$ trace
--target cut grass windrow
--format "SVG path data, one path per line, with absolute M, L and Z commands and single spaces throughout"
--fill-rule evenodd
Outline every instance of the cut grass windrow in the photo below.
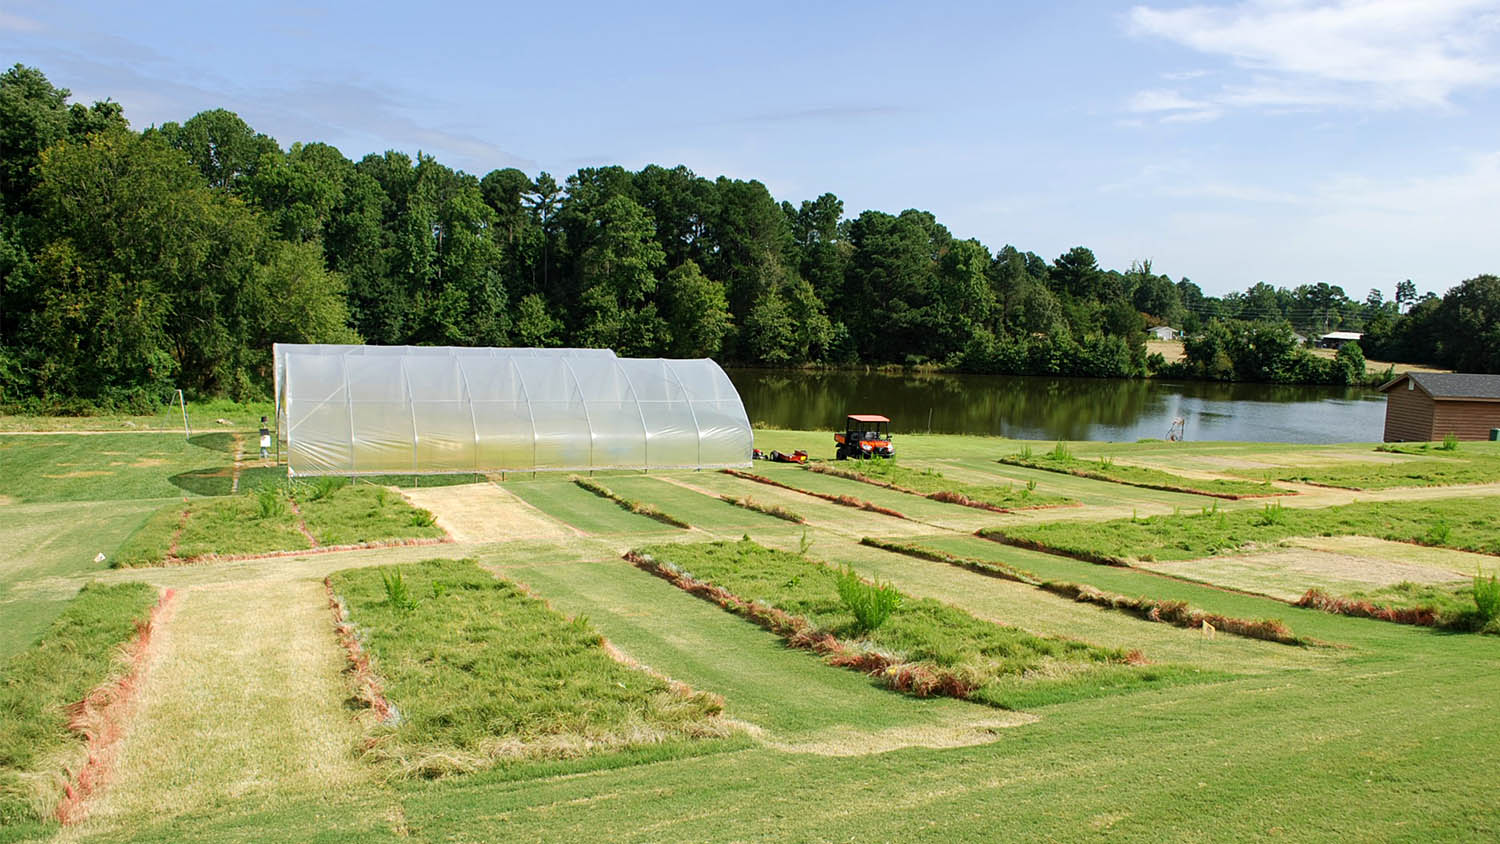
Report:
M 1082 698 L 1150 684 L 1201 680 L 1204 675 L 1176 666 L 1146 666 L 1140 652 L 1098 647 L 1081 641 L 1041 636 L 974 617 L 961 609 L 930 599 L 903 595 L 884 623 L 874 628 L 860 624 L 851 608 L 841 599 L 838 584 L 842 569 L 789 552 L 768 549 L 747 539 L 736 542 L 652 546 L 631 551 L 625 558 L 635 565 L 763 627 L 785 640 L 791 646 L 821 653 L 827 663 L 866 672 L 886 687 L 920 696 L 935 695 L 958 697 L 1009 709 Z
M 127 699 L 151 632 L 151 607 L 159 600 L 156 589 L 144 583 L 110 585 L 90 584 L 83 588 L 32 647 L 13 656 L 0 672 L 0 827 L 55 818 L 66 821 L 76 820 L 78 807 L 107 769 L 98 759 L 120 732 L 119 706 Z
M 353 699 L 371 712 L 380 724 L 394 724 L 398 717 L 396 711 L 384 694 L 383 684 L 374 670 L 368 655 L 360 643 L 357 630 L 348 619 L 348 610 L 343 600 L 334 590 L 331 577 L 324 577 L 324 583 L 329 605 L 333 615 L 335 630 L 345 654 L 350 683 L 354 690 Z
M 784 483 L 768 477 L 726 467 L 722 472 L 735 477 L 803 494 L 836 504 L 905 520 L 912 520 L 908 516 L 889 508 L 882 507 L 871 502 L 846 495 L 837 495 L 807 490 Z
M 580 476 L 571 476 L 572 482 L 581 488 L 601 497 L 612 501 L 629 512 L 646 517 L 667 525 L 682 529 L 691 529 L 691 524 L 671 516 L 648 504 L 623 497 L 617 494 L 604 485 L 594 480 Z
M 799 524 L 805 524 L 805 518 L 785 508 L 775 505 L 758 502 L 749 496 L 738 497 L 726 494 L 719 496 L 721 500 L 738 507 L 772 516 L 779 519 Z
M 860 541 L 864 545 L 925 560 L 940 562 L 986 575 L 1028 585 L 1068 599 L 1124 612 L 1147 621 L 1169 624 L 1188 629 L 1203 629 L 1205 622 L 1215 630 L 1245 637 L 1291 645 L 1307 645 L 1313 642 L 1294 635 L 1280 619 L 1250 620 L 1225 616 L 1195 608 L 1184 601 L 1156 599 L 1142 596 L 1133 598 L 1070 582 L 1044 580 L 1034 573 L 992 561 L 954 555 L 920 546 L 865 537 Z
M 897 465 L 893 461 L 876 459 L 856 468 L 835 467 L 822 464 L 810 464 L 803 466 L 805 470 L 870 484 L 895 491 L 918 496 L 939 502 L 1003 513 L 1014 511 L 1072 505 L 1078 503 L 1066 497 L 1036 493 L 1031 485 L 1017 488 L 1012 485 L 976 485 L 953 481 L 930 469 L 919 470 Z
M 998 463 L 1060 473 L 1143 488 L 1188 493 L 1234 500 L 1248 498 L 1293 495 L 1298 493 L 1294 490 L 1279 488 L 1265 482 L 1219 479 L 1209 480 L 1191 479 L 1155 469 L 1130 465 L 1118 465 L 1107 459 L 1095 461 L 1050 454 L 1028 457 L 1021 453 L 1000 458 Z
M 345 570 L 329 576 L 330 589 L 343 601 L 353 633 L 367 656 L 396 718 L 372 728 L 362 750 L 368 760 L 387 763 L 395 776 L 426 778 L 463 773 L 513 761 L 575 758 L 648 746 L 728 737 L 735 728 L 722 717 L 723 700 L 616 662 L 601 635 L 582 617 L 567 619 L 518 585 L 496 578 L 471 560 L 430 560 L 419 564 Z
M 1309 590 L 1295 602 L 1294 606 L 1316 609 L 1335 614 L 1376 619 L 1396 623 L 1423 626 L 1441 626 L 1438 612 L 1430 606 L 1398 607 L 1377 605 L 1369 601 L 1331 595 L 1320 589 L 1313 588 Z

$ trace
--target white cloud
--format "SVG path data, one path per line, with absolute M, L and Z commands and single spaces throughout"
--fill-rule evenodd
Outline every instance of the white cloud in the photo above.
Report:
M 1243 76 L 1214 89 L 1190 94 L 1171 92 L 1183 99 L 1196 101 L 1192 110 L 1197 116 L 1234 108 L 1262 109 L 1339 107 L 1376 108 L 1445 107 L 1457 92 L 1500 84 L 1500 63 L 1494 50 L 1500 6 L 1495 0 L 1246 0 L 1230 7 L 1190 6 L 1173 10 L 1138 5 L 1127 15 L 1127 27 L 1133 35 L 1167 40 L 1208 55 L 1226 58 Z M 1134 111 L 1141 96 L 1160 96 L 1161 91 L 1142 91 L 1130 105 Z M 1169 79 L 1186 82 L 1191 78 L 1171 73 Z M 1156 109 L 1172 117 L 1182 109 Z

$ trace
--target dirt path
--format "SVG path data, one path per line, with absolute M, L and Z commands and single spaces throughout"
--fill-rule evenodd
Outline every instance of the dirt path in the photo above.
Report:
M 117 828 L 127 820 L 156 822 L 210 805 L 236 801 L 265 801 L 276 794 L 334 792 L 369 780 L 372 771 L 355 760 L 351 752 L 359 730 L 341 704 L 348 693 L 341 678 L 342 658 L 329 618 L 321 586 L 315 580 L 236 582 L 197 587 L 181 592 L 175 619 L 160 632 L 135 719 L 119 747 L 118 767 L 111 785 L 91 804 L 88 820 L 73 832 L 83 835 Z
M 551 517 L 494 483 L 484 483 L 421 489 L 409 488 L 400 491 L 413 505 L 431 511 L 440 526 L 457 542 L 499 542 L 517 539 L 560 539 L 586 535 L 581 531 Z

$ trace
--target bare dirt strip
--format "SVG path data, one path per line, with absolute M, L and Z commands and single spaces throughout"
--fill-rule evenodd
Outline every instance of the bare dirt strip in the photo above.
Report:
M 564 539 L 576 536 L 585 536 L 584 532 L 551 517 L 496 484 L 488 483 L 426 488 L 409 488 L 399 491 L 415 506 L 430 511 L 435 516 L 437 525 L 444 529 L 454 541 L 465 543 L 501 542 L 517 539 Z
M 342 703 L 349 694 L 341 676 L 343 658 L 328 616 L 325 593 L 317 580 L 230 582 L 189 588 L 181 592 L 175 618 L 156 638 L 147 681 L 139 690 L 139 709 L 120 745 L 113 784 L 91 801 L 88 819 L 78 829 L 85 833 L 118 829 L 122 823 L 153 823 L 209 805 L 239 802 L 261 803 L 276 793 L 333 793 L 369 779 L 372 773 L 349 753 L 360 732 Z
M 1136 567 L 1185 578 L 1261 594 L 1287 601 L 1295 600 L 1310 588 L 1319 588 L 1339 594 L 1371 590 L 1403 582 L 1424 583 L 1449 583 L 1465 579 L 1463 575 L 1435 566 L 1405 562 L 1374 556 L 1315 549 L 1303 546 L 1266 552 L 1174 562 L 1136 562 Z

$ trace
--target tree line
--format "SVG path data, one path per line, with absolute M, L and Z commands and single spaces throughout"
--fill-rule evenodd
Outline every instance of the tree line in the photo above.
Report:
M 684 167 L 587 167 L 562 179 L 501 168 L 479 177 L 442 165 L 430 156 L 389 151 L 352 161 L 327 143 L 279 144 L 227 110 L 208 110 L 185 121 L 132 131 L 117 103 L 74 104 L 37 69 L 17 65 L 0 76 L 0 402 L 145 407 L 178 386 L 195 395 L 264 396 L 273 342 L 614 347 L 621 355 L 698 357 L 745 365 L 921 365 L 975 372 L 1135 377 L 1156 374 L 1251 380 L 1350 382 L 1364 378 L 1363 366 L 1312 358 L 1294 344 L 1267 358 L 1268 337 L 1288 339 L 1293 329 L 1363 328 L 1389 357 L 1442 364 L 1473 354 L 1469 345 L 1437 343 L 1457 324 L 1493 333 L 1500 318 L 1494 277 L 1473 278 L 1445 297 L 1417 300 L 1408 281 L 1388 303 L 1377 291 L 1358 303 L 1327 283 L 1280 289 L 1263 284 L 1222 297 L 1207 296 L 1187 278 L 1174 281 L 1143 260 L 1122 271 L 1101 268 L 1091 250 L 1078 246 L 1050 261 L 1007 244 L 995 253 L 977 240 L 956 238 L 930 213 L 865 211 L 851 218 L 831 192 L 797 203 L 776 200 L 760 181 L 700 177 Z M 1181 363 L 1146 354 L 1146 328 L 1160 323 L 1181 327 L 1195 338 Z M 1469 366 L 1495 372 L 1493 359 Z

